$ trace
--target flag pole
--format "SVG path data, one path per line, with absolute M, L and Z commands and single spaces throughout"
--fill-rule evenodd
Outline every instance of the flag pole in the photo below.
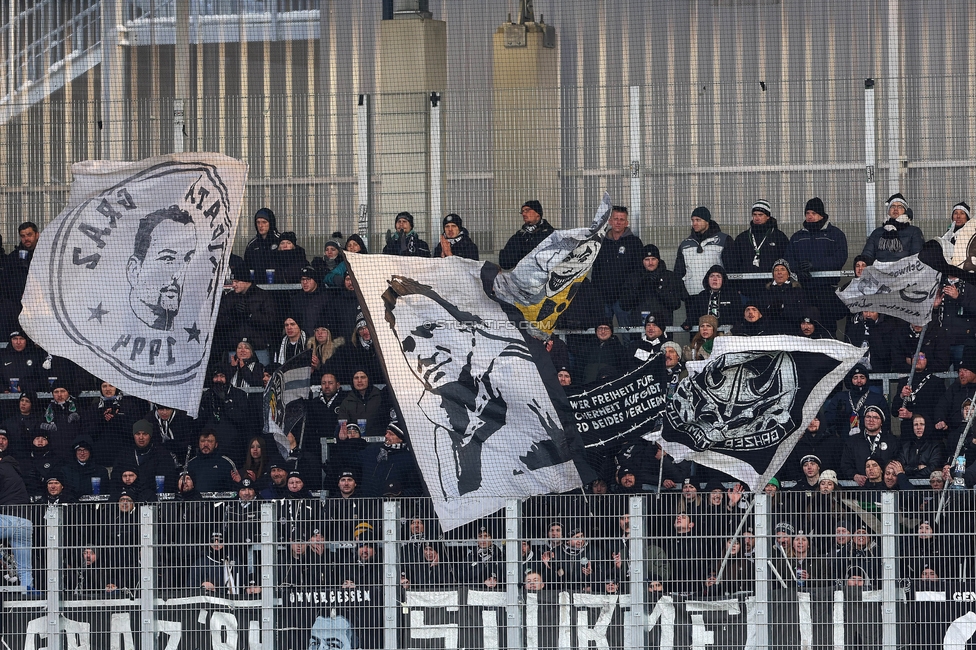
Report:
M 967 419 L 966 426 L 957 443 L 954 453 L 950 458 L 948 462 L 950 467 L 956 457 L 960 454 L 962 447 L 969 432 L 971 430 L 976 412 L 976 405 L 971 399 L 970 406 L 970 411 Z M 939 523 L 945 504 L 947 492 L 950 487 L 951 479 L 951 473 L 949 479 L 945 481 L 940 496 L 939 504 L 935 520 L 936 524 Z
M 720 584 L 725 569 L 730 558 L 732 547 L 738 539 L 747 520 L 755 505 L 755 494 L 749 506 L 743 514 L 735 532 L 727 548 L 715 580 L 715 584 Z
M 912 361 L 911 367 L 906 384 L 910 390 L 912 383 L 916 371 L 916 367 L 923 343 L 925 334 L 926 334 L 930 322 L 925 323 L 920 333 L 918 342 Z

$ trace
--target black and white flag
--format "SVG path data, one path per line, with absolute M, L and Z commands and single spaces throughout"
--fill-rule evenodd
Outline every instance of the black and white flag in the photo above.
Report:
M 273 373 L 264 391 L 264 433 L 272 435 L 283 458 L 289 458 L 291 447 L 287 435 L 294 432 L 297 426 L 302 423 L 306 413 L 305 402 L 310 393 L 311 362 L 312 350 L 309 349 L 291 358 Z
M 814 340 L 791 336 L 723 336 L 716 339 L 711 356 L 696 373 L 681 381 L 665 410 L 663 430 L 652 437 L 677 461 L 688 459 L 728 474 L 745 482 L 754 491 L 761 490 L 787 459 L 798 439 L 830 393 L 863 355 L 859 348 L 834 340 Z
M 506 497 L 520 497 L 571 490 L 582 484 L 574 459 L 582 453 L 572 427 L 564 427 L 554 402 L 566 401 L 541 342 L 526 334 L 524 321 L 516 308 L 493 298 L 493 283 L 499 271 L 497 265 L 454 257 L 432 260 L 390 256 L 347 255 L 362 310 L 370 326 L 391 387 L 397 399 L 419 465 L 444 530 L 450 530 L 502 508 Z
M 855 279 L 844 289 L 835 293 L 853 314 L 865 311 L 884 313 L 901 319 L 922 327 L 931 320 L 933 307 L 940 281 L 940 273 L 920 260 L 917 254 L 892 262 L 876 262 L 863 270 L 861 277 Z
M 36 248 L 23 300 L 22 326 L 32 339 L 52 354 L 71 359 L 87 371 L 133 395 L 182 410 L 195 417 L 199 405 L 226 268 L 236 230 L 247 173 L 246 163 L 218 154 L 199 153 L 164 156 L 136 162 L 89 161 L 72 165 L 73 181 L 67 208 L 43 230 Z
M 652 356 L 640 366 L 612 379 L 587 386 L 580 392 L 567 397 L 573 412 L 574 423 L 585 448 L 592 450 L 599 450 L 613 444 L 620 445 L 622 440 L 652 431 L 664 411 L 667 398 L 667 373 L 663 353 Z

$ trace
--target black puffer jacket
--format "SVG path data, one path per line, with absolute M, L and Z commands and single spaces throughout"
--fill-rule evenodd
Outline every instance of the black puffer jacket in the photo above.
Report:
M 503 269 L 512 269 L 539 244 L 547 237 L 554 232 L 554 228 L 543 217 L 538 224 L 532 225 L 526 224 L 510 237 L 503 249 L 499 253 L 499 266 Z
M 266 277 L 266 269 L 275 268 L 273 260 L 273 253 L 277 250 L 280 239 L 280 234 L 277 229 L 276 217 L 272 209 L 264 207 L 258 210 L 254 215 L 255 229 L 257 219 L 262 218 L 268 220 L 270 227 L 268 232 L 264 237 L 257 235 L 248 242 L 244 255 L 244 260 L 247 269 L 254 270 L 256 282 L 264 282 Z

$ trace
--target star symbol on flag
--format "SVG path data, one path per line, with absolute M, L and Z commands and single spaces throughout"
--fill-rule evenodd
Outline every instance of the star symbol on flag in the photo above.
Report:
M 187 342 L 194 341 L 200 342 L 200 336 L 201 332 L 198 328 L 195 321 L 192 326 L 188 328 L 182 328 L 187 332 L 188 336 Z
M 89 320 L 97 319 L 99 323 L 102 323 L 102 316 L 110 312 L 107 310 L 103 309 L 103 304 L 101 301 L 96 308 L 87 308 L 90 312 Z

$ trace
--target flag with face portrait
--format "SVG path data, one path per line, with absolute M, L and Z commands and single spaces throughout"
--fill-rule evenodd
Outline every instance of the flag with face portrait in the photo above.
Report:
M 43 229 L 34 254 L 23 300 L 22 325 L 31 338 L 52 354 L 70 359 L 92 374 L 132 395 L 183 410 L 195 417 L 200 400 L 227 264 L 236 231 L 247 173 L 246 163 L 218 154 L 201 153 L 164 156 L 136 162 L 89 161 L 72 165 L 74 179 L 67 206 L 60 215 Z
M 760 490 L 781 468 L 801 435 L 829 395 L 862 356 L 861 349 L 835 340 L 813 340 L 792 336 L 716 337 L 711 357 L 698 368 L 689 367 L 689 376 L 680 382 L 664 413 L 662 430 L 649 436 L 678 462 L 689 459 L 740 479 L 754 490 Z
M 570 410 L 542 342 L 527 334 L 519 309 L 494 298 L 492 287 L 500 269 L 494 264 L 453 257 L 432 259 L 347 254 L 361 308 L 371 331 L 418 463 L 443 528 L 449 530 L 503 508 L 506 498 L 566 491 L 580 486 L 582 479 L 576 461 L 583 456 L 577 433 L 559 417 Z

